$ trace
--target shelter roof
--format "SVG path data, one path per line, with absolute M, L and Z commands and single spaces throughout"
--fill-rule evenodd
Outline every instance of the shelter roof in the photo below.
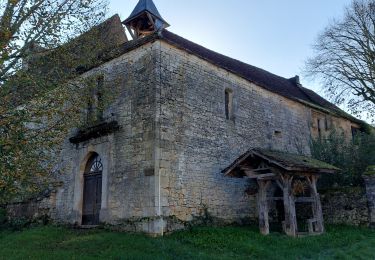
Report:
M 267 150 L 261 149 L 251 149 L 242 155 L 236 160 L 232 164 L 222 171 L 225 175 L 230 175 L 231 172 L 237 169 L 241 168 L 241 166 L 249 165 L 249 161 L 255 160 L 259 160 L 263 161 L 268 165 L 280 169 L 285 172 L 290 174 L 307 173 L 317 174 L 324 173 L 337 173 L 340 169 L 334 166 L 307 156 L 300 155 L 288 153 L 280 151 Z

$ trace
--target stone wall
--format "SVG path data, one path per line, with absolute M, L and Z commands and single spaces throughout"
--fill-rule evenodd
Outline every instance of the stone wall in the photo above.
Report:
M 369 218 L 370 226 L 374 228 L 375 228 L 375 166 L 372 166 L 372 174 L 366 175 L 364 177 L 365 182 L 366 186 L 366 194 L 368 202 L 369 212 Z M 369 166 L 368 172 L 370 173 L 370 168 Z
M 5 208 L 7 213 L 7 217 L 14 220 L 19 219 L 26 219 L 30 221 L 35 221 L 41 219 L 46 220 L 54 217 L 56 212 L 56 191 L 51 191 L 44 195 L 34 199 L 23 202 L 17 203 L 8 204 Z
M 160 64 L 162 86 L 160 100 L 160 116 L 158 120 L 160 124 L 159 142 L 160 156 L 160 171 L 163 195 L 167 200 L 163 202 L 163 213 L 168 216 L 173 215 L 184 221 L 188 221 L 201 214 L 205 206 L 212 216 L 221 218 L 225 221 L 237 221 L 243 218 L 256 218 L 256 209 L 255 196 L 249 196 L 245 194 L 247 182 L 245 179 L 235 179 L 224 177 L 221 171 L 250 148 L 260 147 L 309 154 L 309 147 L 310 127 L 309 122 L 310 110 L 304 106 L 267 91 L 224 70 L 218 68 L 194 56 L 161 42 L 161 51 Z M 225 118 L 225 89 L 230 89 L 233 94 L 233 105 L 234 109 L 232 121 Z
M 247 181 L 242 179 L 233 179 L 222 176 L 221 171 L 249 149 L 257 147 L 306 154 L 310 153 L 309 142 L 313 125 L 313 109 L 270 92 L 182 50 L 177 49 L 164 42 L 160 42 L 160 55 L 157 60 L 156 68 L 160 74 L 160 99 L 157 95 L 156 120 L 159 124 L 156 130 L 156 143 L 158 154 L 156 166 L 159 162 L 162 195 L 163 216 L 175 216 L 182 221 L 190 221 L 202 214 L 204 208 L 214 217 L 230 222 L 239 221 L 245 218 L 256 219 L 256 210 L 255 197 L 245 194 Z M 229 89 L 233 96 L 233 114 L 230 119 L 226 119 L 225 106 L 225 93 Z M 332 125 L 341 124 L 347 133 L 351 133 L 350 122 L 344 119 L 334 118 Z
M 320 193 L 322 205 L 324 220 L 326 224 L 342 224 L 359 226 L 360 225 L 368 226 L 369 222 L 369 216 L 368 203 L 365 190 L 362 188 L 357 187 L 355 188 L 348 188 L 341 190 L 333 190 L 322 192 Z
M 257 220 L 255 196 L 246 194 L 247 180 L 223 177 L 221 171 L 250 148 L 259 147 L 298 153 L 309 154 L 309 141 L 312 124 L 311 108 L 268 91 L 194 56 L 158 40 L 128 52 L 86 73 L 84 77 L 103 75 L 106 91 L 113 92 L 118 89 L 117 98 L 105 111 L 104 116 L 119 123 L 120 131 L 75 145 L 67 141 L 64 147 L 59 178 L 62 184 L 57 190 L 55 219 L 60 222 L 81 224 L 83 192 L 83 172 L 90 155 L 95 152 L 103 159 L 102 206 L 99 219 L 107 224 L 129 226 L 131 230 L 161 233 L 175 229 L 182 223 L 198 221 L 208 217 L 223 223 L 241 222 L 245 220 Z M 225 117 L 225 92 L 228 88 L 233 94 L 233 114 L 229 120 Z
M 359 125 L 348 120 L 319 111 L 313 110 L 311 114 L 311 135 L 313 138 L 326 137 L 330 135 L 334 130 L 338 133 L 343 135 L 346 140 L 352 140 L 352 127 L 359 129 L 360 127 Z
M 110 135 L 87 141 L 77 145 L 66 142 L 63 151 L 61 167 L 61 173 L 58 177 L 63 184 L 57 191 L 56 199 L 57 209 L 55 219 L 60 222 L 74 224 L 80 224 L 82 219 L 83 187 L 83 173 L 87 162 L 94 151 L 102 158 L 103 168 L 102 197 L 102 207 L 100 213 L 100 221 L 111 224 L 117 224 L 128 218 L 140 218 L 158 215 L 156 204 L 159 200 L 157 186 L 158 180 L 155 176 L 154 142 L 155 138 L 155 103 L 156 88 L 155 57 L 156 53 L 154 48 L 151 44 L 147 44 L 86 73 L 84 77 L 99 75 L 104 75 L 104 90 L 113 93 L 117 96 L 114 103 L 104 111 L 104 117 L 119 122 L 120 130 Z M 145 227 L 147 232 L 149 227 Z

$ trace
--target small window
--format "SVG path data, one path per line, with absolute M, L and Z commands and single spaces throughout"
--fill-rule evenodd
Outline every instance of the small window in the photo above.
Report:
M 328 125 L 328 121 L 326 117 L 324 120 L 325 130 L 328 131 L 329 130 Z
M 283 137 L 282 136 L 282 132 L 278 130 L 276 130 L 275 132 L 274 130 L 274 135 L 279 138 Z
M 225 92 L 225 115 L 227 120 L 232 120 L 234 119 L 233 110 L 233 91 L 230 89 L 226 89 Z
M 321 137 L 322 131 L 321 124 L 321 120 L 319 119 L 317 119 L 317 125 L 319 137 Z

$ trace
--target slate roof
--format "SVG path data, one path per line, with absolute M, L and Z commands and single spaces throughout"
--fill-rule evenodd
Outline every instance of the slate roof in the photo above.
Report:
M 167 24 L 168 24 L 161 16 L 155 5 L 152 0 L 139 0 L 139 1 L 135 8 L 128 18 L 124 21 L 122 22 L 125 24 L 131 20 L 135 18 L 139 15 L 146 11 L 153 15 L 159 19 Z
M 230 175 L 231 172 L 242 165 L 246 165 L 248 160 L 250 160 L 255 157 L 267 162 L 271 166 L 279 168 L 289 173 L 295 174 L 308 172 L 309 173 L 334 173 L 340 171 L 340 169 L 334 166 L 318 160 L 306 156 L 277 151 L 261 149 L 251 149 L 234 161 L 232 164 L 222 171 L 225 175 Z

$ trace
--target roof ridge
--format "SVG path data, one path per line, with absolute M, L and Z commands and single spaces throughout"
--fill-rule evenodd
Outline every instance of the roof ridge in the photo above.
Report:
M 210 49 L 199 44 L 193 42 L 189 40 L 170 31 L 166 29 L 163 29 L 161 32 L 161 37 L 165 36 L 164 35 L 163 33 L 168 33 L 172 35 L 180 38 L 191 43 L 207 50 L 221 56 L 236 62 L 241 63 L 244 65 L 249 66 L 258 70 L 261 70 L 266 73 L 271 74 L 276 77 L 278 77 L 284 80 L 290 80 L 286 78 L 268 71 L 267 70 L 250 64 L 235 58 L 230 57 L 213 50 Z

